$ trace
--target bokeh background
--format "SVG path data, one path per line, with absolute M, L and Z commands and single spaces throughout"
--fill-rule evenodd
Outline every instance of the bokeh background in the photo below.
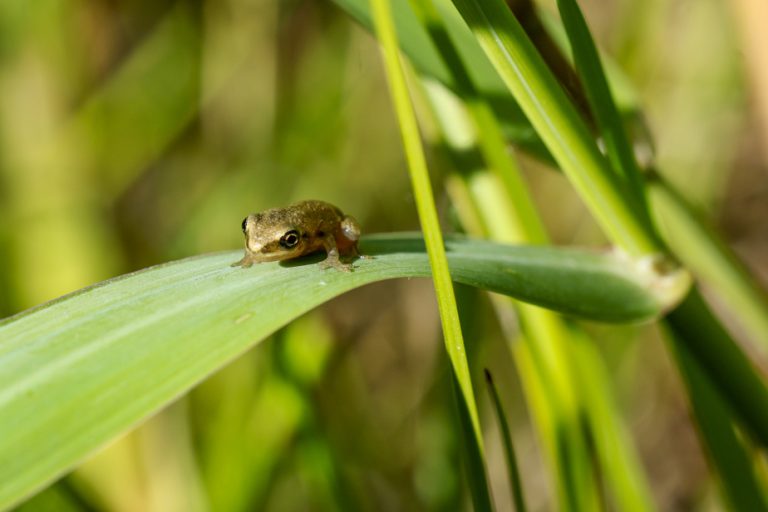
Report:
M 376 41 L 333 3 L 320 0 L 3 0 L 0 4 L 0 316 L 6 316 L 110 277 L 169 260 L 241 246 L 240 220 L 250 212 L 309 198 L 328 200 L 358 218 L 366 233 L 419 228 Z M 211 377 L 162 413 L 108 446 L 68 476 L 19 508 L 26 510 L 192 511 L 197 510 L 454 510 L 468 504 L 458 457 L 460 445 L 433 292 L 428 280 L 379 283 L 348 294 L 307 315 Z M 768 39 L 768 8 L 759 0 L 592 0 L 581 3 L 601 46 L 635 86 L 655 143 L 660 167 L 670 171 L 669 179 L 714 223 L 765 284 L 768 280 Z M 661 510 L 713 510 L 715 487 L 689 419 L 682 390 L 654 327 L 587 326 L 612 371 L 615 394 Z M 485 294 L 460 287 L 459 296 L 474 368 L 493 370 L 510 417 L 528 499 L 533 510 L 550 510 L 555 502 L 507 348 Z M 605 241 L 562 176 L 531 164 L 527 175 L 554 239 L 563 244 L 604 245 Z M 500 444 L 485 394 L 481 392 L 493 492 L 499 504 L 509 503 Z M 430 163 L 446 230 L 459 229 L 441 185 L 447 161 L 435 156 Z M 740 339 L 764 369 L 767 359 L 744 337 Z

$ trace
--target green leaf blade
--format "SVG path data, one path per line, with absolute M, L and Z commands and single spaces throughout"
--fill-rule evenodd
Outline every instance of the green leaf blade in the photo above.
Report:
M 376 257 L 355 261 L 355 272 L 341 272 L 314 264 L 322 255 L 286 264 L 262 264 L 247 269 L 230 267 L 241 255 L 236 251 L 202 256 L 165 264 L 101 283 L 0 322 L 0 463 L 0 508 L 11 506 L 60 475 L 115 436 L 134 426 L 279 328 L 309 310 L 353 288 L 385 279 L 431 275 L 423 240 L 416 236 L 388 235 L 364 239 L 363 251 Z M 597 311 L 600 318 L 616 321 L 646 321 L 662 311 L 655 297 L 610 256 L 576 250 L 509 246 L 467 239 L 452 239 L 445 244 L 453 277 L 458 281 L 549 303 L 572 311 L 575 302 L 582 312 Z M 608 288 L 624 296 L 606 297 Z M 563 278 L 572 282 L 562 287 Z

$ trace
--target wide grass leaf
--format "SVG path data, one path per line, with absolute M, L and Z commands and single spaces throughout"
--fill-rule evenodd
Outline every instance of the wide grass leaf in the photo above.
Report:
M 357 260 L 354 273 L 322 268 L 316 264 L 322 255 L 285 264 L 261 264 L 247 269 L 229 266 L 241 257 L 240 251 L 211 254 L 168 263 L 107 281 L 0 321 L 0 510 L 11 506 L 74 466 L 77 462 L 190 389 L 195 384 L 300 315 L 338 295 L 360 286 L 385 279 L 431 276 L 422 238 L 403 234 L 365 238 L 362 249 L 376 258 Z M 666 307 L 651 290 L 658 284 L 609 254 L 570 249 L 511 246 L 475 240 L 452 239 L 445 242 L 453 280 L 488 289 L 580 317 L 617 322 L 646 321 L 658 316 Z

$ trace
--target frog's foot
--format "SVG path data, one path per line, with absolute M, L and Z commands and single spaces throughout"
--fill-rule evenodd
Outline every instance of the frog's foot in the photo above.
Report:
M 325 260 L 320 263 L 321 269 L 325 269 L 333 267 L 338 270 L 346 272 L 351 272 L 355 269 L 351 263 L 346 263 L 342 261 L 338 252 L 335 248 L 334 248 L 329 251 Z
M 247 268 L 252 266 L 253 265 L 253 261 L 246 255 L 240 260 L 236 262 L 231 264 L 230 267 L 240 267 Z
M 325 270 L 329 268 L 334 268 L 341 271 L 346 272 L 354 272 L 354 266 L 350 263 L 344 263 L 337 259 L 333 261 L 331 258 L 327 258 L 327 259 L 319 263 L 321 269 Z
M 321 269 L 334 268 L 346 272 L 353 272 L 355 269 L 354 262 L 359 259 L 367 259 L 365 260 L 375 259 L 375 256 L 370 255 L 355 254 L 351 256 L 345 256 L 343 260 L 339 257 L 335 255 L 330 256 L 320 263 Z
M 352 272 L 354 269 L 351 263 L 345 263 L 341 261 L 341 256 L 336 246 L 335 241 L 331 236 L 326 240 L 327 246 L 327 256 L 325 260 L 319 263 L 322 270 L 331 267 L 335 268 L 338 270 L 346 272 Z

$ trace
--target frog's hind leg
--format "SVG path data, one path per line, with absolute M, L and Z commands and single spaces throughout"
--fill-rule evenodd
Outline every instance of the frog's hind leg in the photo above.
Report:
M 358 245 L 361 233 L 360 227 L 357 221 L 352 216 L 346 215 L 341 223 L 341 236 L 337 237 L 336 241 L 341 255 L 346 259 L 352 260 L 359 259 L 372 259 L 374 256 L 364 255 L 360 253 Z
M 359 239 L 361 234 L 361 230 L 359 224 L 354 217 L 348 215 L 343 218 L 341 222 L 341 232 L 344 238 L 350 242 L 354 243 L 355 247 Z

